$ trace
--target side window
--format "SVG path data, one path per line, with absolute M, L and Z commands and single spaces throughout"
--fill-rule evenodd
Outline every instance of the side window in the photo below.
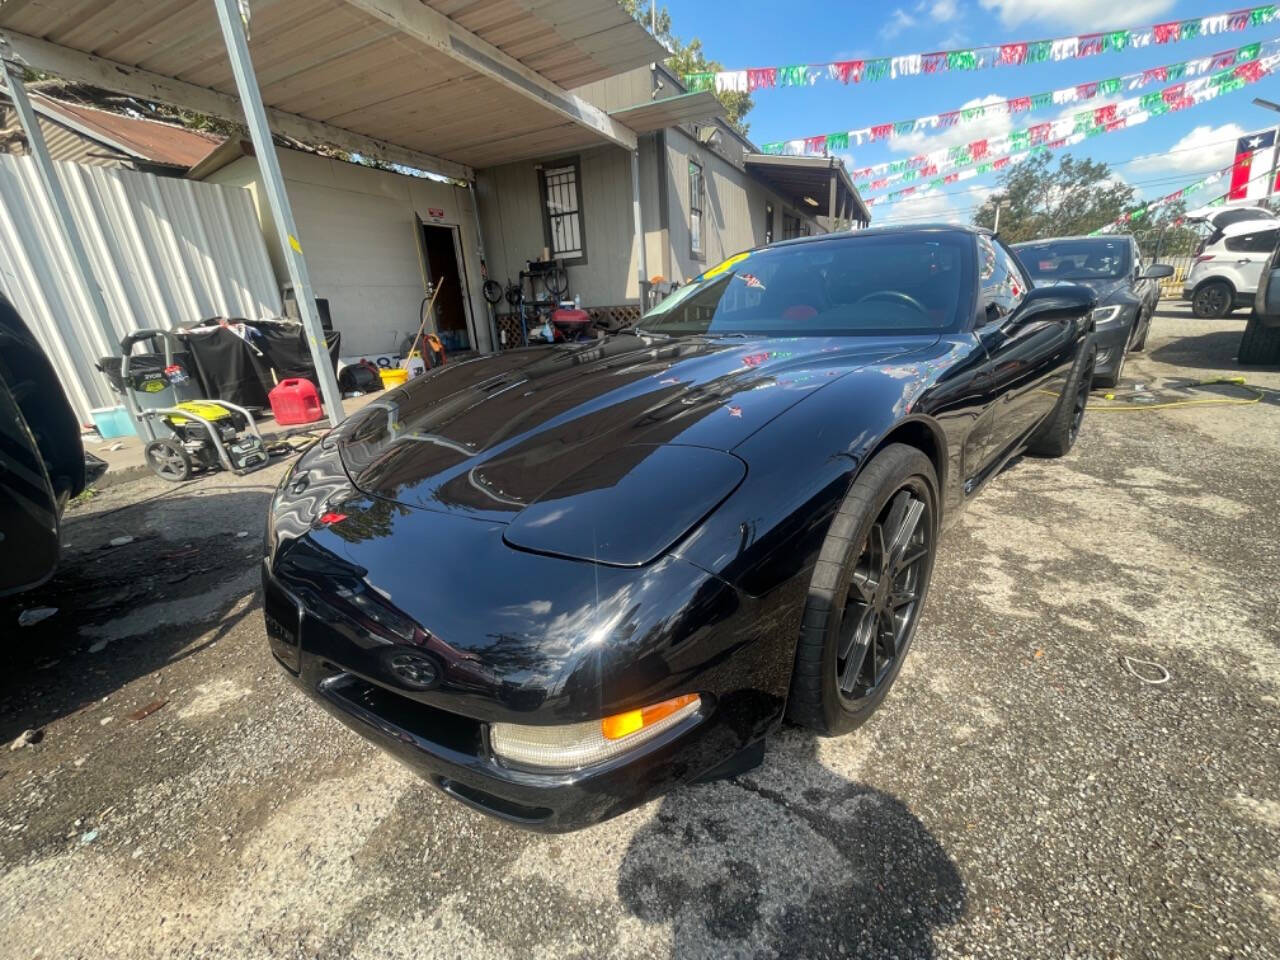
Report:
M 984 235 L 978 235 L 978 263 L 981 288 L 981 305 L 985 313 L 985 322 L 996 321 L 1008 315 L 1021 303 L 1028 290 L 1029 282 L 1016 258 L 1001 244 Z
M 1225 240 L 1225 248 L 1231 252 L 1260 253 L 1269 253 L 1274 250 L 1277 242 L 1278 232 L 1273 229 L 1230 237 Z

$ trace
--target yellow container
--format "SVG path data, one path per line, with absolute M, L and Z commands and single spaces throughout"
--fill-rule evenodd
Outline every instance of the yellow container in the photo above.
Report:
M 390 389 L 404 384 L 407 382 L 409 374 L 407 370 L 392 368 L 381 368 L 379 373 L 384 389 Z

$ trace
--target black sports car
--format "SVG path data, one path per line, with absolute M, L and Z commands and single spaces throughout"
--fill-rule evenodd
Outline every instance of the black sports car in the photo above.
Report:
M 378 399 L 307 452 L 280 484 L 271 506 L 264 573 L 265 609 L 272 652 L 306 691 L 354 729 L 418 769 L 437 787 L 487 813 L 539 830 L 565 830 L 603 820 L 682 783 L 742 769 L 785 716 L 830 736 L 854 730 L 880 704 L 899 671 L 924 604 L 941 528 L 985 480 L 1023 450 L 1056 457 L 1070 449 L 1081 423 L 1094 360 L 1088 337 L 1094 294 L 1074 285 L 1035 290 L 1014 256 L 986 231 L 943 226 L 869 230 L 781 243 L 729 258 L 651 310 L 635 329 L 592 344 L 514 351 L 439 368 Z

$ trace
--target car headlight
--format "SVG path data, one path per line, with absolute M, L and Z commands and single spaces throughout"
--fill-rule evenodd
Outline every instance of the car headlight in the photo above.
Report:
M 675 727 L 699 711 L 702 699 L 696 694 L 686 694 L 651 706 L 618 714 L 595 721 L 563 725 L 541 726 L 497 722 L 490 725 L 490 746 L 499 759 L 549 772 L 568 772 L 602 762 L 625 753 Z
M 1114 326 L 1119 322 L 1124 305 L 1112 305 L 1095 308 L 1091 314 L 1096 330 Z

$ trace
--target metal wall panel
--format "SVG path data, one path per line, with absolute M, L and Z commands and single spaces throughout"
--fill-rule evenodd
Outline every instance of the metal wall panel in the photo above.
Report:
M 246 190 L 122 170 L 57 163 L 76 223 L 110 312 L 116 343 L 105 343 L 30 157 L 0 155 L 0 289 L 14 304 L 45 348 L 79 417 L 87 422 L 90 408 L 114 405 L 118 400 L 93 365 L 101 357 L 118 350 L 118 340 L 128 332 L 147 327 L 173 328 L 217 315 L 253 319 L 280 315 L 280 295 L 250 195 Z

